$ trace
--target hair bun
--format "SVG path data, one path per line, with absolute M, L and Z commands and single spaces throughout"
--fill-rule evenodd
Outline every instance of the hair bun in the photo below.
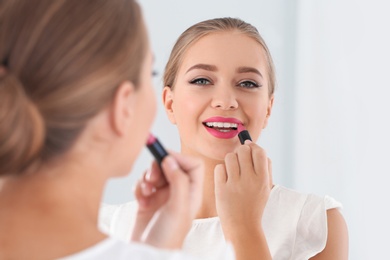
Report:
M 38 158 L 44 142 L 45 128 L 42 118 L 37 108 L 34 104 L 28 97 L 20 81 L 13 74 L 8 72 L 3 68 L 0 74 L 0 175 L 8 173 L 16 173 L 21 172 L 27 168 Z

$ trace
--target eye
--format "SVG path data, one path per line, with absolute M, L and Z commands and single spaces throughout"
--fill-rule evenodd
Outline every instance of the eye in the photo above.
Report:
M 204 78 L 198 78 L 193 80 L 192 81 L 191 79 L 190 84 L 201 85 L 210 85 L 211 83 L 208 79 Z
M 238 84 L 238 86 L 243 88 L 252 89 L 261 87 L 262 86 L 257 83 L 253 81 L 250 81 L 246 80 L 248 81 L 243 81 Z

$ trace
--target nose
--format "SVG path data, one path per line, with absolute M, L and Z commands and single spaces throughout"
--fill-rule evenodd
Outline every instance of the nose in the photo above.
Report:
M 211 104 L 212 107 L 224 110 L 233 110 L 237 108 L 238 107 L 238 103 L 235 95 L 234 90 L 225 88 L 219 88 L 219 89 L 215 91 Z

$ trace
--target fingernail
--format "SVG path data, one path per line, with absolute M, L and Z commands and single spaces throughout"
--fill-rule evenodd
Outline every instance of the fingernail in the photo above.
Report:
M 151 176 L 152 174 L 151 169 L 148 169 L 145 175 L 145 179 L 148 181 L 151 181 Z
M 146 196 L 150 196 L 153 192 L 151 188 L 147 185 L 145 184 L 147 183 L 142 182 L 141 185 L 141 190 L 143 195 Z
M 252 142 L 252 141 L 248 139 L 246 140 L 245 140 L 244 144 L 251 144 Z
M 171 170 L 172 170 L 172 171 L 177 169 L 179 167 L 177 163 L 171 156 L 167 156 L 164 160 L 164 163 L 166 166 L 167 167 Z

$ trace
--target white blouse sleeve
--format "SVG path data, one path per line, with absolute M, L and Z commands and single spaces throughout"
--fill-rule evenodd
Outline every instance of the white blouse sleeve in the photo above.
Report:
M 138 206 L 136 201 L 132 201 L 127 203 L 116 205 L 102 204 L 100 209 L 99 218 L 99 227 L 101 231 L 111 236 L 123 241 L 128 242 L 130 241 L 131 233 L 135 222 L 135 218 Z
M 308 195 L 301 212 L 299 222 L 298 220 L 296 235 L 297 233 L 292 255 L 292 259 L 308 259 L 314 256 L 323 250 L 326 245 L 328 229 L 327 226 L 327 210 L 334 208 L 341 208 L 341 204 L 327 195 L 323 198 L 313 195 Z
M 110 234 L 110 230 L 112 223 L 113 216 L 117 207 L 119 206 L 115 205 L 111 205 L 102 203 L 100 209 L 99 213 L 98 226 L 101 231 L 107 234 Z

